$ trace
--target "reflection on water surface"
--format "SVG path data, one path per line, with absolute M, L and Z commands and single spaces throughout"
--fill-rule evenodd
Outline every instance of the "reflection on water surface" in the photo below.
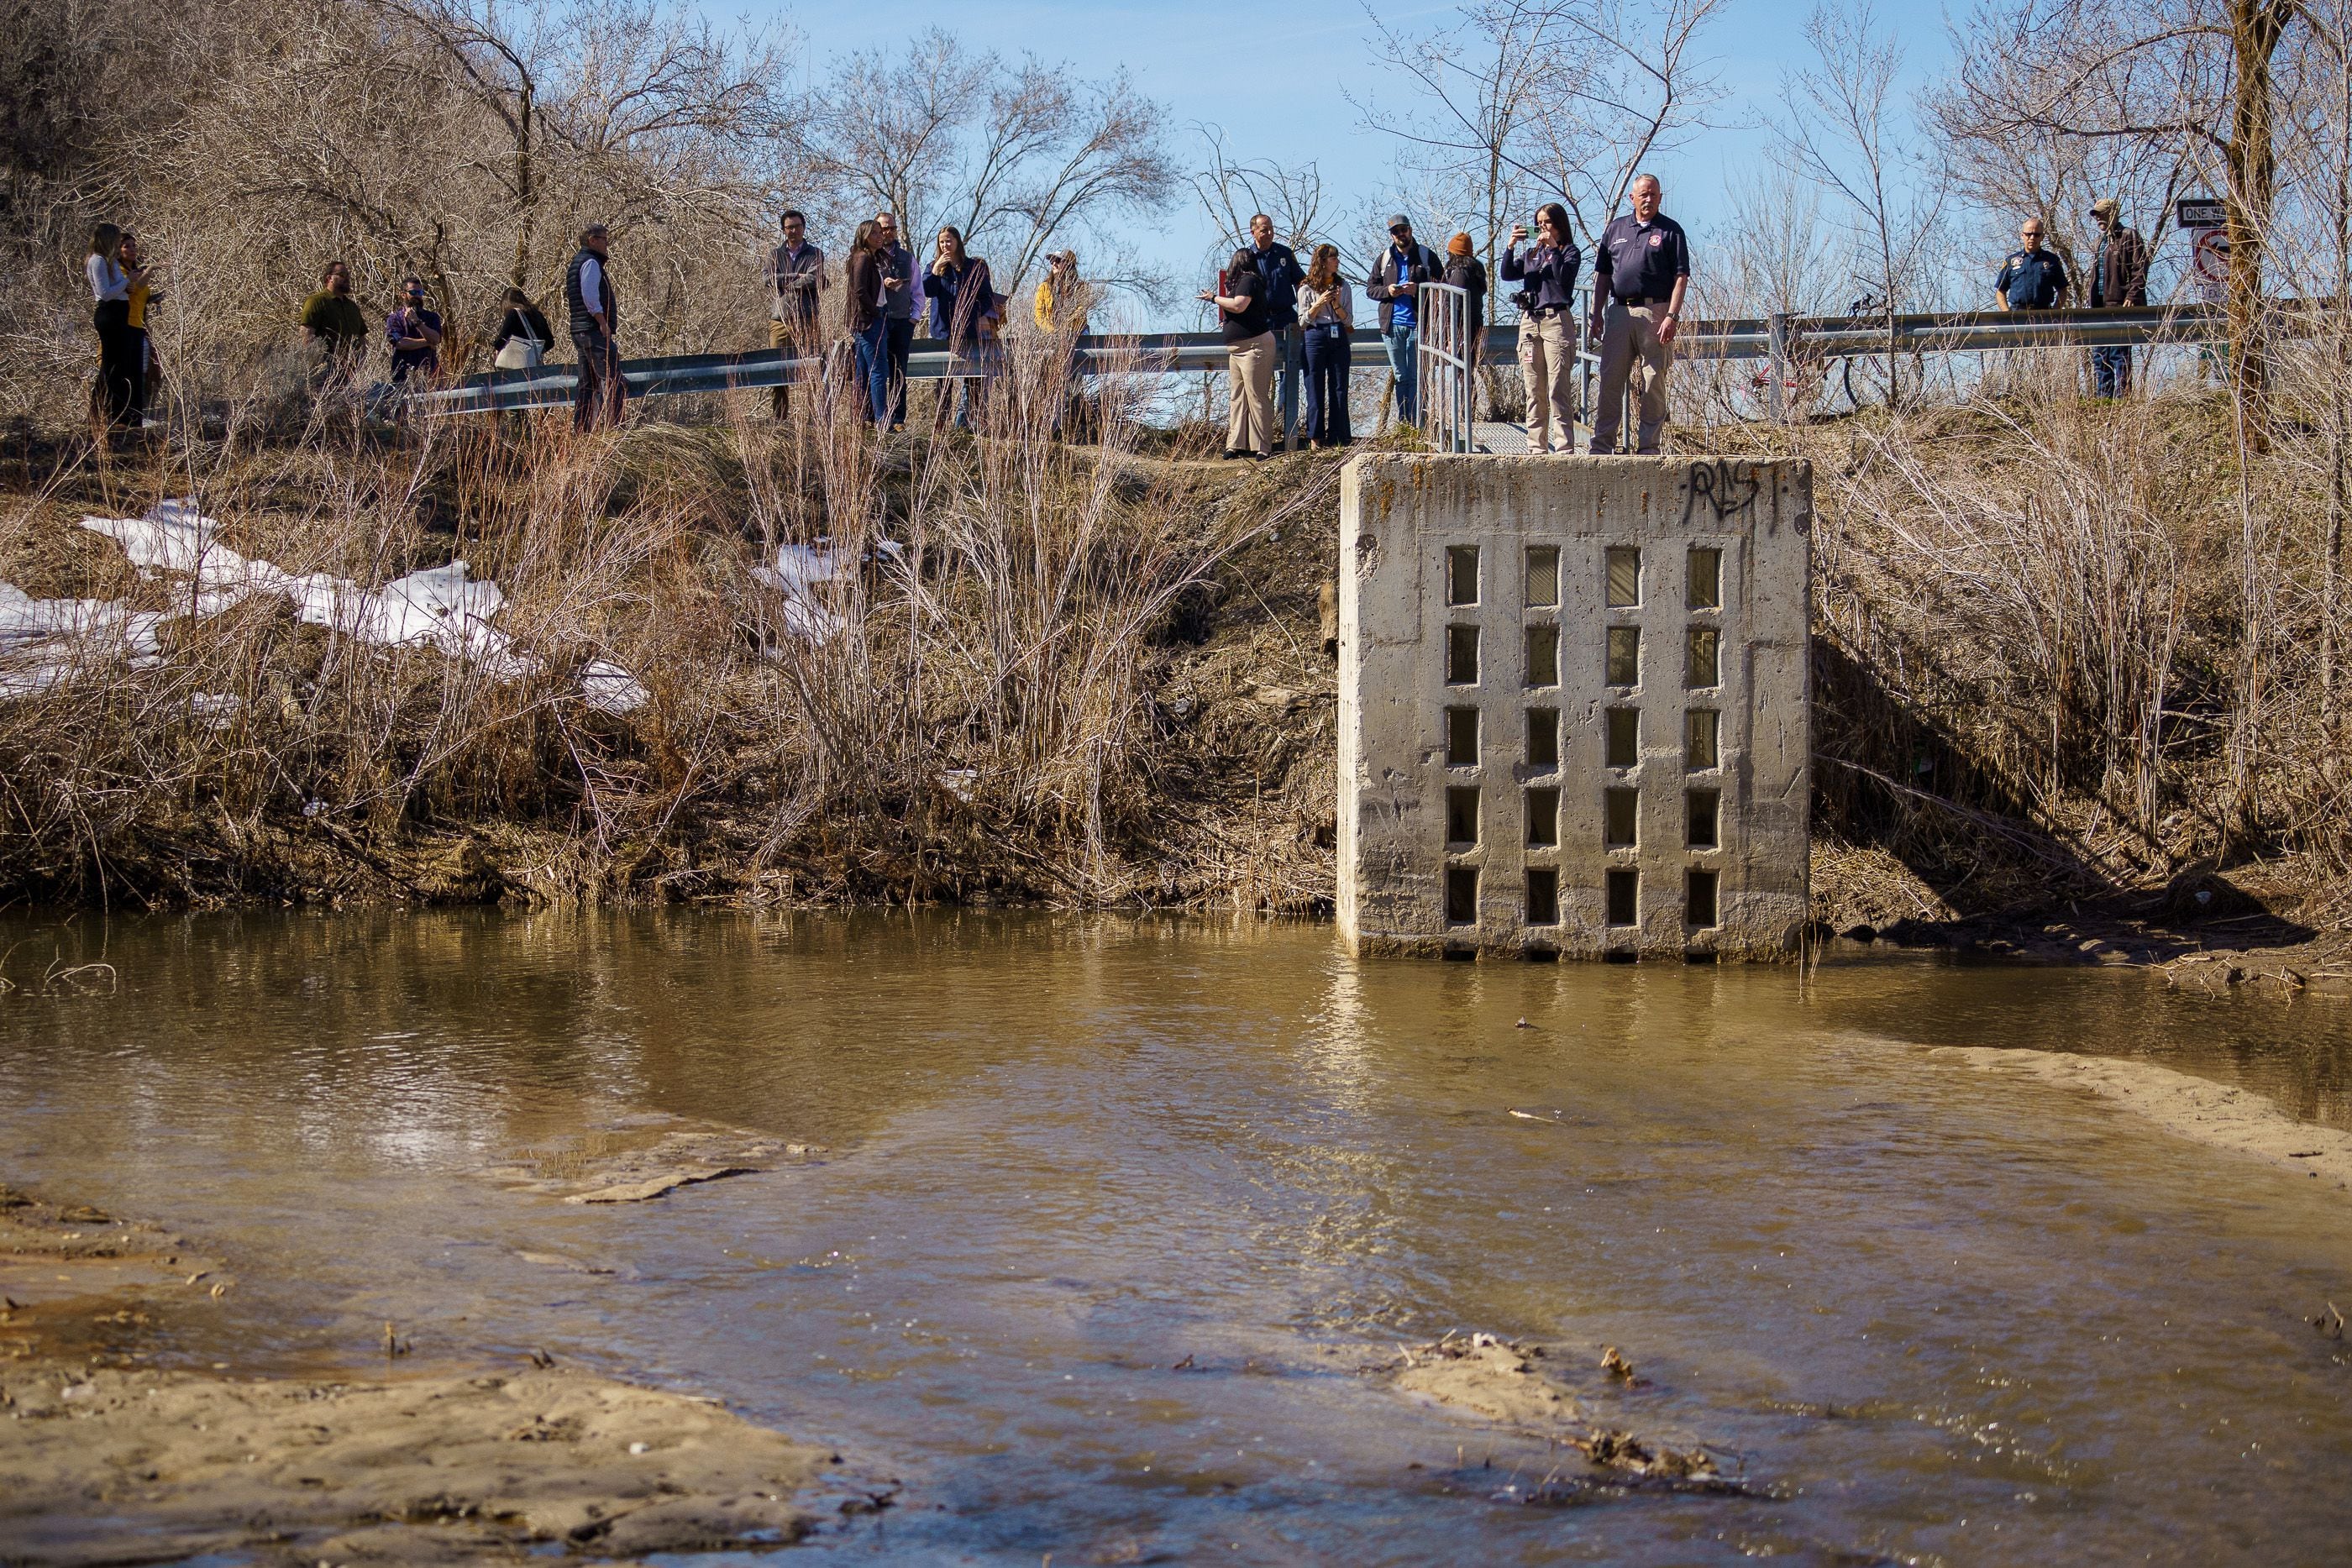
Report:
M 117 997 L 0 1004 L 0 1176 L 173 1224 L 237 1263 L 243 1306 L 198 1353 L 259 1372 L 365 1358 L 387 1318 L 413 1327 L 420 1357 L 509 1357 L 538 1344 L 618 1374 L 706 1391 L 909 1484 L 904 1505 L 818 1550 L 898 1561 L 1557 1562 L 1695 1562 L 1766 1552 L 1966 1562 L 2335 1560 L 2352 1520 L 2352 1358 L 2302 1322 L 2326 1298 L 2352 1305 L 2352 1206 L 2261 1165 L 2176 1140 L 2079 1092 L 1933 1063 L 1914 1044 L 2023 1045 L 2134 1055 L 2263 1090 L 2301 1116 L 2352 1127 L 2347 1016 L 2326 1002 L 2177 997 L 2141 975 L 1877 965 L 1821 970 L 1352 963 L 1323 930 L 985 916 L 466 914 L 190 917 L 10 928 L 19 950 L 116 964 Z M 1766 1500 L 1639 1497 L 1565 1511 L 1497 1505 L 1470 1475 L 1494 1437 L 1458 1416 L 1399 1401 L 1350 1368 L 1454 1327 L 1624 1349 L 1653 1385 L 1626 1397 L 1626 1424 L 1691 1433 L 1740 1455 Z M 526 1149 L 650 1112 L 828 1145 L 827 1160 L 679 1191 L 654 1204 L 591 1210 L 508 1192 L 477 1174 Z

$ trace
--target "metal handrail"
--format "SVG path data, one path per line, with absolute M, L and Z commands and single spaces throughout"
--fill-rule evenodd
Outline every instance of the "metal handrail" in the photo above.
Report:
M 1421 428 L 1435 451 L 1466 453 L 1474 450 L 1474 371 L 1486 345 L 1470 345 L 1470 298 L 1466 289 L 1437 281 L 1418 284 L 1415 298 L 1417 412 Z
M 1677 361 L 1833 357 L 1886 351 L 1891 340 L 1897 352 L 1974 352 L 2028 347 L 2097 347 L 2222 342 L 2229 333 L 2221 307 L 2200 305 L 2015 312 L 1906 313 L 1886 317 L 1727 319 L 1688 322 L 1675 342 Z M 771 348 L 737 353 L 657 357 L 623 361 L 620 370 L 630 397 L 764 389 L 817 380 L 824 356 Z M 449 387 L 407 394 L 410 411 L 433 415 L 548 408 L 570 403 L 577 383 L 571 366 L 550 366 L 478 374 Z M 1079 368 L 1099 373 L 1177 373 L 1224 370 L 1227 347 L 1215 332 L 1087 336 L 1076 340 Z M 908 358 L 908 380 L 933 380 L 986 374 L 994 368 L 970 355 L 951 355 L 943 349 L 918 350 Z M 1481 337 L 1479 363 L 1509 363 L 1516 358 L 1516 324 L 1490 324 Z M 1450 347 L 1433 356 L 1467 397 L 1465 356 Z M 1380 332 L 1360 329 L 1350 342 L 1370 353 L 1386 349 Z M 1466 321 L 1466 294 L 1445 284 L 1422 285 L 1460 296 Z

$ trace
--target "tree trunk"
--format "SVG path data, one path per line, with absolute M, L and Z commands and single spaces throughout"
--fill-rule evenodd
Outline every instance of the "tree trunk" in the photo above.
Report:
M 2284 15 L 2271 0 L 2231 0 L 2234 81 L 2231 140 L 2226 151 L 2231 172 L 2224 226 L 2229 245 L 2227 310 L 2231 338 L 2232 380 L 2239 399 L 2248 448 L 2256 454 L 2269 451 L 2271 434 L 2267 399 L 2269 360 L 2263 288 L 2265 240 L 2275 197 L 2273 57 L 2284 30 Z
M 533 133 L 535 92 L 532 83 L 525 77 L 519 94 L 519 112 L 515 121 L 514 172 L 519 221 L 514 261 L 510 277 L 512 287 L 529 292 L 528 280 L 534 238 L 536 196 Z

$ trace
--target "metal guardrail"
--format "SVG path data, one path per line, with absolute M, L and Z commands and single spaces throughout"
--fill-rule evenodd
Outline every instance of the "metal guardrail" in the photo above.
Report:
M 1771 359 L 1776 392 L 1790 361 L 1886 353 L 1950 353 L 2038 347 L 2097 347 L 2221 341 L 2227 336 L 2226 314 L 2218 305 L 2013 312 L 1908 313 L 1885 317 L 1730 319 L 1690 323 L 1676 336 L 1676 361 Z M 817 381 L 823 357 L 771 349 L 735 353 L 660 357 L 623 361 L 621 371 L 630 398 L 763 389 Z M 533 369 L 487 372 L 443 389 L 407 394 L 408 410 L 429 415 L 528 410 L 569 405 L 577 382 L 568 364 Z M 1101 373 L 1161 373 L 1222 371 L 1226 367 L 1227 347 L 1216 333 L 1150 333 L 1078 339 L 1076 358 L 1082 369 Z M 935 348 L 913 352 L 907 370 L 909 381 L 981 375 L 993 367 Z M 1482 338 L 1480 364 L 1507 364 L 1516 361 L 1517 327 L 1489 324 Z M 1359 329 L 1350 342 L 1372 364 L 1382 363 L 1386 345 L 1378 331 Z M 1469 371 L 1450 340 L 1435 359 L 1466 389 Z M 1422 287 L 1458 294 L 1444 284 Z

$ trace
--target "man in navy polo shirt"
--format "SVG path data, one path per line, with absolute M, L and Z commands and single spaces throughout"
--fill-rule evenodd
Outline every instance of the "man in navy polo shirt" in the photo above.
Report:
M 2040 218 L 2027 218 L 2020 230 L 2024 247 L 2009 255 L 1994 286 L 2003 310 L 2044 310 L 2063 308 L 2071 285 L 2063 263 L 2056 254 L 2042 247 L 2046 228 Z
M 1638 453 L 1657 454 L 1667 415 L 1667 377 L 1690 276 L 1689 246 L 1683 227 L 1661 213 L 1662 185 L 1654 173 L 1638 173 L 1629 190 L 1633 211 L 1611 222 L 1597 243 L 1593 315 L 1589 326 L 1601 349 L 1601 384 L 1590 451 L 1597 455 L 1617 454 L 1624 403 L 1630 381 L 1638 395 Z
M 1304 371 L 1304 336 L 1298 322 L 1296 290 L 1306 276 L 1291 247 L 1276 240 L 1273 220 L 1262 212 L 1250 219 L 1253 267 L 1264 284 L 1263 296 L 1269 325 L 1276 337 L 1279 436 L 1286 448 L 1293 443 L 1296 432 L 1299 382 Z

